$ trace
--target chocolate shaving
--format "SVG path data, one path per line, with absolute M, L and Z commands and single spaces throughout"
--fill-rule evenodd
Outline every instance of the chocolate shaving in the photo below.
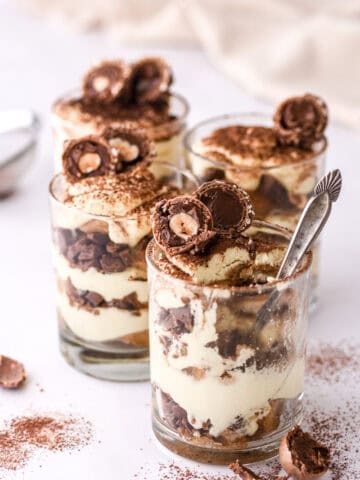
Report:
M 149 139 L 144 131 L 140 129 L 125 125 L 126 126 L 110 127 L 106 128 L 102 135 L 110 146 L 112 155 L 115 159 L 115 168 L 116 172 L 124 171 L 136 165 L 149 163 L 152 157 L 155 156 L 155 146 Z
M 124 62 L 118 61 L 104 61 L 90 70 L 85 76 L 83 82 L 83 96 L 85 101 L 104 103 L 106 104 L 111 103 L 120 96 L 124 88 L 126 80 L 129 75 L 129 67 Z
M 26 379 L 26 375 L 24 367 L 21 363 L 15 360 L 5 356 L 0 356 L 0 386 L 7 389 L 16 389 L 20 387 L 24 383 Z
M 195 254 L 203 251 L 206 246 L 215 235 L 211 213 L 205 205 L 196 198 L 189 196 L 181 196 L 168 200 L 164 200 L 156 204 L 154 213 L 152 218 L 154 238 L 158 244 L 167 254 L 172 255 L 188 252 Z
M 82 179 L 95 176 L 100 176 L 108 174 L 116 170 L 116 165 L 112 158 L 110 148 L 106 142 L 100 138 L 95 136 L 89 136 L 78 139 L 75 139 L 68 142 L 65 147 L 62 158 L 63 168 L 65 175 L 70 182 L 75 182 Z
M 134 64 L 126 87 L 126 96 L 129 103 L 133 103 L 142 104 L 155 101 L 163 94 L 167 92 L 173 80 L 173 77 L 171 69 L 167 63 L 161 58 L 154 57 L 152 58 L 145 58 Z
M 273 117 L 274 123 L 274 131 L 277 136 L 279 142 L 284 145 L 291 145 L 311 149 L 314 143 L 322 139 L 324 131 L 328 122 L 328 113 L 326 104 L 321 98 L 310 94 L 306 94 L 303 96 L 292 97 L 282 102 L 278 107 Z
M 239 461 L 237 461 L 229 465 L 229 467 L 235 474 L 239 475 L 240 479 L 243 480 L 260 480 L 262 479 L 251 470 L 244 466 L 239 463 Z
M 202 184 L 195 192 L 196 197 L 210 210 L 213 219 L 214 229 L 220 236 L 231 237 L 236 236 L 250 226 L 254 215 L 253 209 L 249 195 L 243 189 L 237 185 L 228 183 L 221 181 L 215 180 Z

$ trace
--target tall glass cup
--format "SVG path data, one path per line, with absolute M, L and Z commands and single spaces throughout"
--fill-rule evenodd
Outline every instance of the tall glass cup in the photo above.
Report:
M 209 136 L 214 130 L 235 125 L 272 127 L 272 116 L 256 113 L 244 113 L 242 114 L 230 114 L 212 118 L 199 123 L 187 132 L 184 138 L 185 148 L 188 166 L 201 182 L 206 182 L 215 178 L 228 180 L 239 185 L 249 193 L 255 210 L 256 218 L 286 227 L 293 230 L 298 222 L 303 208 L 316 183 L 324 173 L 327 142 L 325 137 L 313 147 L 313 154 L 308 155 L 306 160 L 294 161 L 290 158 L 279 165 L 267 166 L 239 166 L 234 163 L 208 157 L 198 153 L 197 146 L 201 140 Z M 315 304 L 319 270 L 319 241 L 313 249 L 312 286 L 312 301 Z M 285 148 L 282 155 L 287 155 Z M 289 155 L 293 154 L 289 149 Z
M 109 217 L 91 214 L 82 209 L 67 205 L 64 175 L 58 173 L 50 183 L 50 198 L 53 239 L 53 256 L 57 282 L 57 313 L 59 325 L 60 345 L 62 354 L 69 363 L 80 371 L 99 378 L 120 381 L 144 380 L 149 378 L 148 291 L 145 252 L 147 244 L 151 237 L 151 225 L 149 212 L 140 210 L 137 215 L 113 216 Z M 170 183 L 185 191 L 185 186 L 191 190 L 195 189 L 197 184 L 190 172 L 181 171 L 162 162 L 161 166 L 166 172 Z
M 297 272 L 288 278 L 267 284 L 242 287 L 206 286 L 193 283 L 164 265 L 164 256 L 153 239 L 147 247 L 147 257 L 150 293 L 149 305 L 153 431 L 160 442 L 174 452 L 200 462 L 225 464 L 238 458 L 243 464 L 271 457 L 277 453 L 280 440 L 284 433 L 301 420 L 304 383 L 306 334 L 307 326 L 311 253 L 307 254 Z M 253 232 L 262 232 L 288 243 L 289 235 L 284 229 L 257 221 Z M 264 325 L 257 324 L 256 314 L 275 290 L 279 295 L 278 300 L 272 304 L 270 320 Z

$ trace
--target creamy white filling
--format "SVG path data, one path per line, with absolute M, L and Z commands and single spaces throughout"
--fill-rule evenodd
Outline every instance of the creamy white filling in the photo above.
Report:
M 140 311 L 140 315 L 136 315 L 129 311 L 110 307 L 108 308 L 96 308 L 96 314 L 75 306 L 70 305 L 67 295 L 58 292 L 57 304 L 62 318 L 71 331 L 80 338 L 89 341 L 106 341 L 130 334 L 142 331 L 148 329 L 148 310 L 144 309 Z
M 245 372 L 239 370 L 232 370 L 243 365 L 255 352 L 251 347 L 243 347 L 236 359 L 222 357 L 216 350 L 205 346 L 217 340 L 217 333 L 215 328 L 217 304 L 213 298 L 208 309 L 204 311 L 202 301 L 192 298 L 189 291 L 191 311 L 194 321 L 192 332 L 183 334 L 178 341 L 172 337 L 173 343 L 165 356 L 159 337 L 170 334 L 157 323 L 150 321 L 151 361 L 151 378 L 153 383 L 166 393 L 187 412 L 188 421 L 196 428 L 201 428 L 203 423 L 210 419 L 211 425 L 210 434 L 216 436 L 232 425 L 240 415 L 244 420 L 244 425 L 240 432 L 244 435 L 253 435 L 258 428 L 256 420 L 270 412 L 270 401 L 276 399 L 285 399 L 296 398 L 303 390 L 305 362 L 303 358 L 297 359 L 284 365 L 280 368 L 272 367 L 256 370 L 256 366 L 246 368 Z M 197 379 L 182 370 L 191 367 L 204 371 L 203 377 Z M 176 293 L 166 290 L 167 302 L 177 303 Z M 151 306 L 151 314 L 155 319 L 159 314 L 158 305 L 154 302 Z M 220 377 L 224 371 L 230 371 L 232 379 L 224 382 Z M 158 293 L 155 297 L 163 307 L 163 296 Z M 186 354 L 181 353 L 186 345 Z
M 71 267 L 66 259 L 58 252 L 54 248 L 53 253 L 53 262 L 58 275 L 64 280 L 70 279 L 75 288 L 82 290 L 87 290 L 95 292 L 103 296 L 106 301 L 110 301 L 114 299 L 120 299 L 128 295 L 133 292 L 136 292 L 140 302 L 148 302 L 148 291 L 147 282 L 142 280 L 131 280 L 138 277 L 140 273 L 143 278 L 145 272 L 140 272 L 132 267 L 123 272 L 109 273 L 104 273 L 98 272 L 95 268 L 91 268 L 85 271 Z

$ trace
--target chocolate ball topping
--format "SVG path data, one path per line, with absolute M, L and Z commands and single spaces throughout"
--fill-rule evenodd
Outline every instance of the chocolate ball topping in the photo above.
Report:
M 204 204 L 205 204 L 211 213 L 213 221 L 214 229 L 220 236 L 231 237 L 236 236 L 249 227 L 254 216 L 253 208 L 249 196 L 242 188 L 237 185 L 224 182 L 224 181 L 215 180 L 202 184 L 195 192 L 195 196 Z
M 91 101 L 95 101 L 99 103 L 111 103 L 120 96 L 124 88 L 126 79 L 128 78 L 130 71 L 129 67 L 124 62 L 118 61 L 104 61 L 90 70 L 85 76 L 83 82 L 83 96 L 85 100 Z
M 300 480 L 312 480 L 320 477 L 324 475 L 328 469 L 330 464 L 330 454 L 328 448 L 320 444 L 298 426 L 296 426 L 286 434 L 281 441 L 279 455 L 280 462 L 285 471 L 295 479 Z
M 140 129 L 124 125 L 126 126 L 113 127 L 109 127 L 104 131 L 102 135 L 110 146 L 112 157 L 115 159 L 115 172 L 122 172 L 136 165 L 149 163 L 155 154 L 155 146 L 148 138 L 145 132 Z
M 136 103 L 141 104 L 157 100 L 162 94 L 168 91 L 168 89 L 172 82 L 173 78 L 172 72 L 169 66 L 163 59 L 154 57 L 155 58 L 145 58 L 134 64 L 127 84 L 127 95 L 129 103 Z
M 304 96 L 292 97 L 282 102 L 278 107 L 273 117 L 274 123 L 274 130 L 279 142 L 284 145 L 289 145 L 311 149 L 314 143 L 322 139 L 328 120 L 328 113 L 326 103 L 320 98 L 310 94 L 305 94 Z
M 73 182 L 89 177 L 106 175 L 114 171 L 115 167 L 111 155 L 110 147 L 105 141 L 98 137 L 94 136 L 90 136 L 69 141 L 66 145 L 62 157 L 63 169 L 68 181 Z
M 196 198 L 185 195 L 157 203 L 152 219 L 154 237 L 158 245 L 169 255 L 175 255 L 186 252 L 195 253 L 201 252 L 215 235 L 211 214 L 206 206 Z

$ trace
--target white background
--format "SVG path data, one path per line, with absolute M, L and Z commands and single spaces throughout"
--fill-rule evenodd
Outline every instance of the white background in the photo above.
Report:
M 186 96 L 191 104 L 190 125 L 209 116 L 236 111 L 271 111 L 272 107 L 253 99 L 212 67 L 200 51 L 188 49 L 160 48 L 126 48 L 98 35 L 81 35 L 21 14 L 5 0 L 0 0 L 0 108 L 33 107 L 41 114 L 43 125 L 39 154 L 21 189 L 14 197 L 0 203 L 0 352 L 22 360 L 26 365 L 29 377 L 27 386 L 19 392 L 0 392 L 0 416 L 2 420 L 25 412 L 54 411 L 83 414 L 93 422 L 97 440 L 90 446 L 75 454 L 55 454 L 35 458 L 24 471 L 9 475 L 0 471 L 0 478 L 39 479 L 132 479 L 141 464 L 145 464 L 146 475 L 140 474 L 138 479 L 158 479 L 158 462 L 166 462 L 168 457 L 159 451 L 151 438 L 149 401 L 150 391 L 148 383 L 120 384 L 99 381 L 82 375 L 69 367 L 62 359 L 58 351 L 54 299 L 54 282 L 50 254 L 50 233 L 48 213 L 47 185 L 52 171 L 52 144 L 49 116 L 50 104 L 60 93 L 76 85 L 91 62 L 105 57 L 136 58 L 147 53 L 162 54 L 173 66 L 176 78 L 174 89 Z M 360 237 L 359 214 L 360 145 L 359 134 L 331 124 L 328 130 L 329 143 L 328 168 L 339 167 L 343 172 L 344 190 L 323 235 L 320 299 L 319 309 L 311 321 L 310 338 L 335 341 L 343 338 L 360 339 L 359 297 Z

